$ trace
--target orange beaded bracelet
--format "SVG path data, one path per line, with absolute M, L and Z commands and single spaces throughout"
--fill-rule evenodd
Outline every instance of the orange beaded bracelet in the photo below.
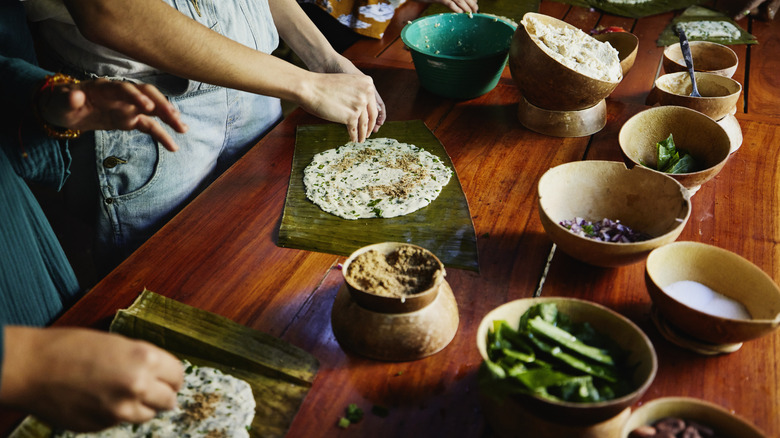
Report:
M 33 99 L 33 111 L 37 119 L 47 136 L 58 139 L 74 139 L 80 136 L 81 132 L 80 130 L 62 128 L 53 126 L 47 123 L 40 114 L 38 109 L 37 102 L 41 93 L 48 90 L 52 90 L 56 84 L 74 84 L 79 83 L 79 80 L 67 75 L 61 73 L 57 73 L 53 75 L 47 75 L 44 82 L 36 92 Z

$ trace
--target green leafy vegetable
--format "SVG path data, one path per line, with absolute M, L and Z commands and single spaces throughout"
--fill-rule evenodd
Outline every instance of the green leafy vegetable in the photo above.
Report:
M 656 170 L 667 173 L 689 173 L 697 171 L 699 165 L 690 154 L 678 150 L 674 142 L 672 133 L 666 139 L 660 142 L 656 143 L 657 153 L 657 161 Z M 679 155 L 682 152 L 682 156 Z
M 625 363 L 626 353 L 607 337 L 598 333 L 588 323 L 573 323 L 566 315 L 559 313 L 555 303 L 544 303 L 532 307 L 521 316 L 517 331 L 504 320 L 495 321 L 487 339 L 488 358 L 479 369 L 479 385 L 488 393 L 501 396 L 517 393 L 530 394 L 550 399 L 577 402 L 591 402 L 604 401 L 627 394 L 631 390 L 630 369 Z
M 355 404 L 349 404 L 345 410 L 345 416 L 340 418 L 337 425 L 341 428 L 348 428 L 351 424 L 356 423 L 362 420 L 364 414 L 362 410 Z

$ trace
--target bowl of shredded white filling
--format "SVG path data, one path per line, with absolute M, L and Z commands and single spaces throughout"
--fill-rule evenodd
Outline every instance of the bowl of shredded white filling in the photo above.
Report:
M 534 105 L 550 110 L 567 111 L 581 110 L 593 107 L 612 92 L 617 87 L 623 76 L 618 51 L 608 43 L 599 41 L 581 30 L 563 21 L 539 13 L 526 13 L 521 22 L 521 26 L 515 34 L 510 49 L 510 71 L 525 99 Z

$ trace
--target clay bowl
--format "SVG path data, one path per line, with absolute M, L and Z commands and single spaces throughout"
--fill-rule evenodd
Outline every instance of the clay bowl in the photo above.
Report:
M 662 75 L 656 80 L 654 92 L 657 93 L 657 100 L 660 105 L 672 105 L 690 108 L 705 114 L 716 121 L 735 111 L 736 104 L 742 91 L 742 85 L 737 81 L 730 78 L 710 73 L 695 73 L 698 90 L 703 97 L 695 97 L 689 96 L 692 88 L 690 77 L 686 71 Z
M 559 165 L 547 171 L 541 178 L 538 184 L 540 218 L 547 234 L 560 250 L 581 261 L 595 266 L 612 267 L 626 265 L 641 261 L 655 248 L 673 241 L 680 235 L 691 213 L 691 205 L 687 191 L 676 181 L 663 174 L 638 166 L 629 170 L 623 163 L 603 161 L 582 161 Z M 559 223 L 565 220 L 573 220 L 577 216 L 594 222 L 605 218 L 617 220 L 635 230 L 653 236 L 648 240 L 630 243 L 603 242 L 574 234 Z
M 537 107 L 557 111 L 575 111 L 590 108 L 606 97 L 616 88 L 620 81 L 607 81 L 589 77 L 566 66 L 551 56 L 541 47 L 542 43 L 529 29 L 527 18 L 534 18 L 545 25 L 570 28 L 579 31 L 579 29 L 563 21 L 539 13 L 526 13 L 513 37 L 509 53 L 509 62 L 510 72 L 519 89 L 526 100 Z
M 388 313 L 403 313 L 418 310 L 428 305 L 436 298 L 437 292 L 444 279 L 446 273 L 443 265 L 435 255 L 429 251 L 418 246 L 404 243 L 384 242 L 363 247 L 353 252 L 343 264 L 342 271 L 347 289 L 353 300 L 363 307 L 373 311 Z M 362 288 L 354 279 L 347 275 L 351 264 L 357 257 L 369 251 L 378 251 L 386 255 L 404 246 L 416 248 L 423 251 L 438 264 L 439 269 L 435 274 L 431 287 L 418 293 L 401 298 L 378 295 Z
M 634 64 L 638 50 L 639 40 L 634 34 L 627 32 L 607 32 L 592 36 L 596 39 L 603 42 L 607 42 L 618 51 L 618 57 L 620 61 L 623 76 L 625 76 Z
M 488 332 L 493 326 L 493 321 L 504 320 L 513 328 L 518 328 L 521 315 L 535 304 L 555 302 L 560 313 L 567 315 L 573 322 L 589 322 L 598 333 L 606 334 L 628 353 L 627 363 L 636 365 L 632 378 L 633 390 L 622 397 L 603 402 L 591 403 L 581 403 L 550 400 L 530 395 L 520 394 L 500 400 L 481 394 L 488 422 L 496 429 L 503 431 L 505 436 L 553 436 L 541 434 L 541 430 L 529 430 L 529 426 L 533 428 L 543 428 L 552 427 L 560 431 L 569 429 L 560 423 L 572 426 L 577 433 L 563 436 L 584 436 L 580 434 L 591 427 L 597 429 L 620 415 L 641 398 L 654 379 L 658 365 L 656 353 L 650 340 L 634 323 L 611 309 L 589 301 L 559 297 L 518 299 L 502 305 L 489 312 L 482 320 L 477 331 L 476 343 L 483 360 L 488 359 L 486 345 Z M 522 417 L 530 418 L 531 422 L 517 421 Z M 616 436 L 619 429 L 609 436 Z M 595 431 L 590 429 L 591 437 Z
M 693 193 L 703 184 L 715 177 L 725 165 L 731 150 L 731 141 L 727 132 L 711 118 L 697 111 L 688 108 L 676 106 L 661 106 L 642 111 L 629 119 L 621 128 L 618 139 L 623 155 L 629 165 L 647 167 L 650 171 L 670 176 L 679 182 Z M 657 150 L 656 143 L 666 139 L 671 133 L 678 149 L 688 151 L 703 169 L 696 172 L 677 174 L 665 174 L 654 169 L 657 163 Z
M 704 41 L 689 41 L 693 63 L 695 72 L 703 72 L 712 73 L 731 78 L 735 72 L 738 65 L 738 58 L 735 52 L 727 46 L 716 43 Z M 680 48 L 680 44 L 676 43 L 665 48 L 663 56 L 663 65 L 665 73 L 672 73 L 677 72 L 688 71 Z
M 684 242 L 680 241 L 656 249 L 648 255 L 645 273 L 646 286 L 654 305 L 663 319 L 680 332 L 694 339 L 717 345 L 740 343 L 764 336 L 780 326 L 780 289 L 772 279 L 758 267 L 735 253 L 717 247 L 696 242 Z M 664 288 L 675 282 L 683 280 L 696 281 L 744 305 L 753 319 L 735 319 L 711 315 L 684 304 L 664 292 Z
M 712 429 L 718 437 L 729 438 L 767 438 L 762 432 L 745 420 L 733 414 L 719 406 L 699 399 L 684 397 L 664 397 L 647 402 L 633 412 L 626 423 L 620 436 L 622 438 L 630 438 L 633 430 L 639 427 L 651 425 L 660 420 L 667 417 L 673 417 L 697 422 Z
M 348 257 L 341 269 L 345 280 L 334 301 L 331 316 L 332 329 L 338 342 L 345 350 L 370 358 L 389 361 L 405 361 L 419 359 L 436 353 L 448 345 L 457 331 L 459 320 L 457 303 L 450 287 L 444 278 L 445 272 L 443 265 L 435 255 L 426 249 L 406 243 L 385 242 L 360 248 Z M 378 295 L 362 288 L 349 274 L 349 267 L 359 255 L 371 250 L 378 251 L 386 255 L 403 246 L 410 247 L 423 251 L 425 255 L 435 261 L 439 268 L 433 275 L 431 286 L 427 290 L 400 298 Z

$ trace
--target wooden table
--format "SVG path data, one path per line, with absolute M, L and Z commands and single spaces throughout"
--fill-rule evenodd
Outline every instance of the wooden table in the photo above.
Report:
M 537 295 L 578 297 L 604 304 L 629 317 L 647 332 L 657 350 L 660 365 L 657 376 L 642 401 L 668 396 L 690 396 L 713 402 L 748 419 L 771 437 L 780 436 L 780 331 L 745 344 L 737 353 L 713 357 L 701 356 L 672 345 L 661 336 L 650 320 L 650 300 L 643 283 L 644 263 L 613 269 L 588 267 L 560 252 L 553 253 L 537 214 L 537 181 L 546 170 L 561 163 L 587 159 L 621 160 L 616 133 L 627 118 L 645 108 L 644 101 L 659 70 L 662 51 L 654 41 L 673 13 L 633 21 L 545 0 L 540 11 L 565 20 L 587 31 L 597 25 L 620 25 L 640 37 L 639 55 L 633 68 L 608 100 L 608 126 L 589 138 L 553 138 L 526 130 L 517 120 L 518 91 L 507 71 L 496 89 L 482 97 L 463 102 L 442 99 L 420 89 L 410 56 L 397 37 L 403 23 L 418 16 L 424 7 L 413 2 L 401 8 L 383 40 L 360 42 L 346 52 L 375 82 L 386 103 L 390 120 L 423 120 L 448 150 L 469 202 L 478 240 L 480 273 L 450 269 L 447 276 L 460 309 L 460 327 L 452 343 L 437 355 L 413 362 L 388 364 L 343 353 L 330 328 L 330 308 L 341 283 L 340 256 L 281 248 L 275 244 L 290 173 L 296 126 L 323 122 L 297 109 L 139 250 L 89 292 L 57 324 L 105 328 L 117 309 L 127 307 L 144 288 L 216 313 L 289 341 L 316 356 L 322 362 L 317 379 L 289 431 L 289 436 L 491 436 L 477 399 L 476 371 L 481 361 L 474 342 L 477 325 L 488 311 L 508 301 Z M 734 78 L 745 85 L 737 116 L 744 134 L 744 143 L 714 180 L 705 184 L 693 199 L 693 212 L 680 240 L 698 241 L 725 248 L 747 258 L 780 283 L 780 74 L 780 23 L 741 20 L 759 38 L 759 46 L 735 46 L 741 64 Z M 367 412 L 363 421 L 344 430 L 335 425 L 347 405 L 353 402 Z M 4 431 L 21 418 L 19 413 L 3 410 L 0 421 Z M 373 405 L 386 407 L 390 413 L 384 418 L 369 413 Z

